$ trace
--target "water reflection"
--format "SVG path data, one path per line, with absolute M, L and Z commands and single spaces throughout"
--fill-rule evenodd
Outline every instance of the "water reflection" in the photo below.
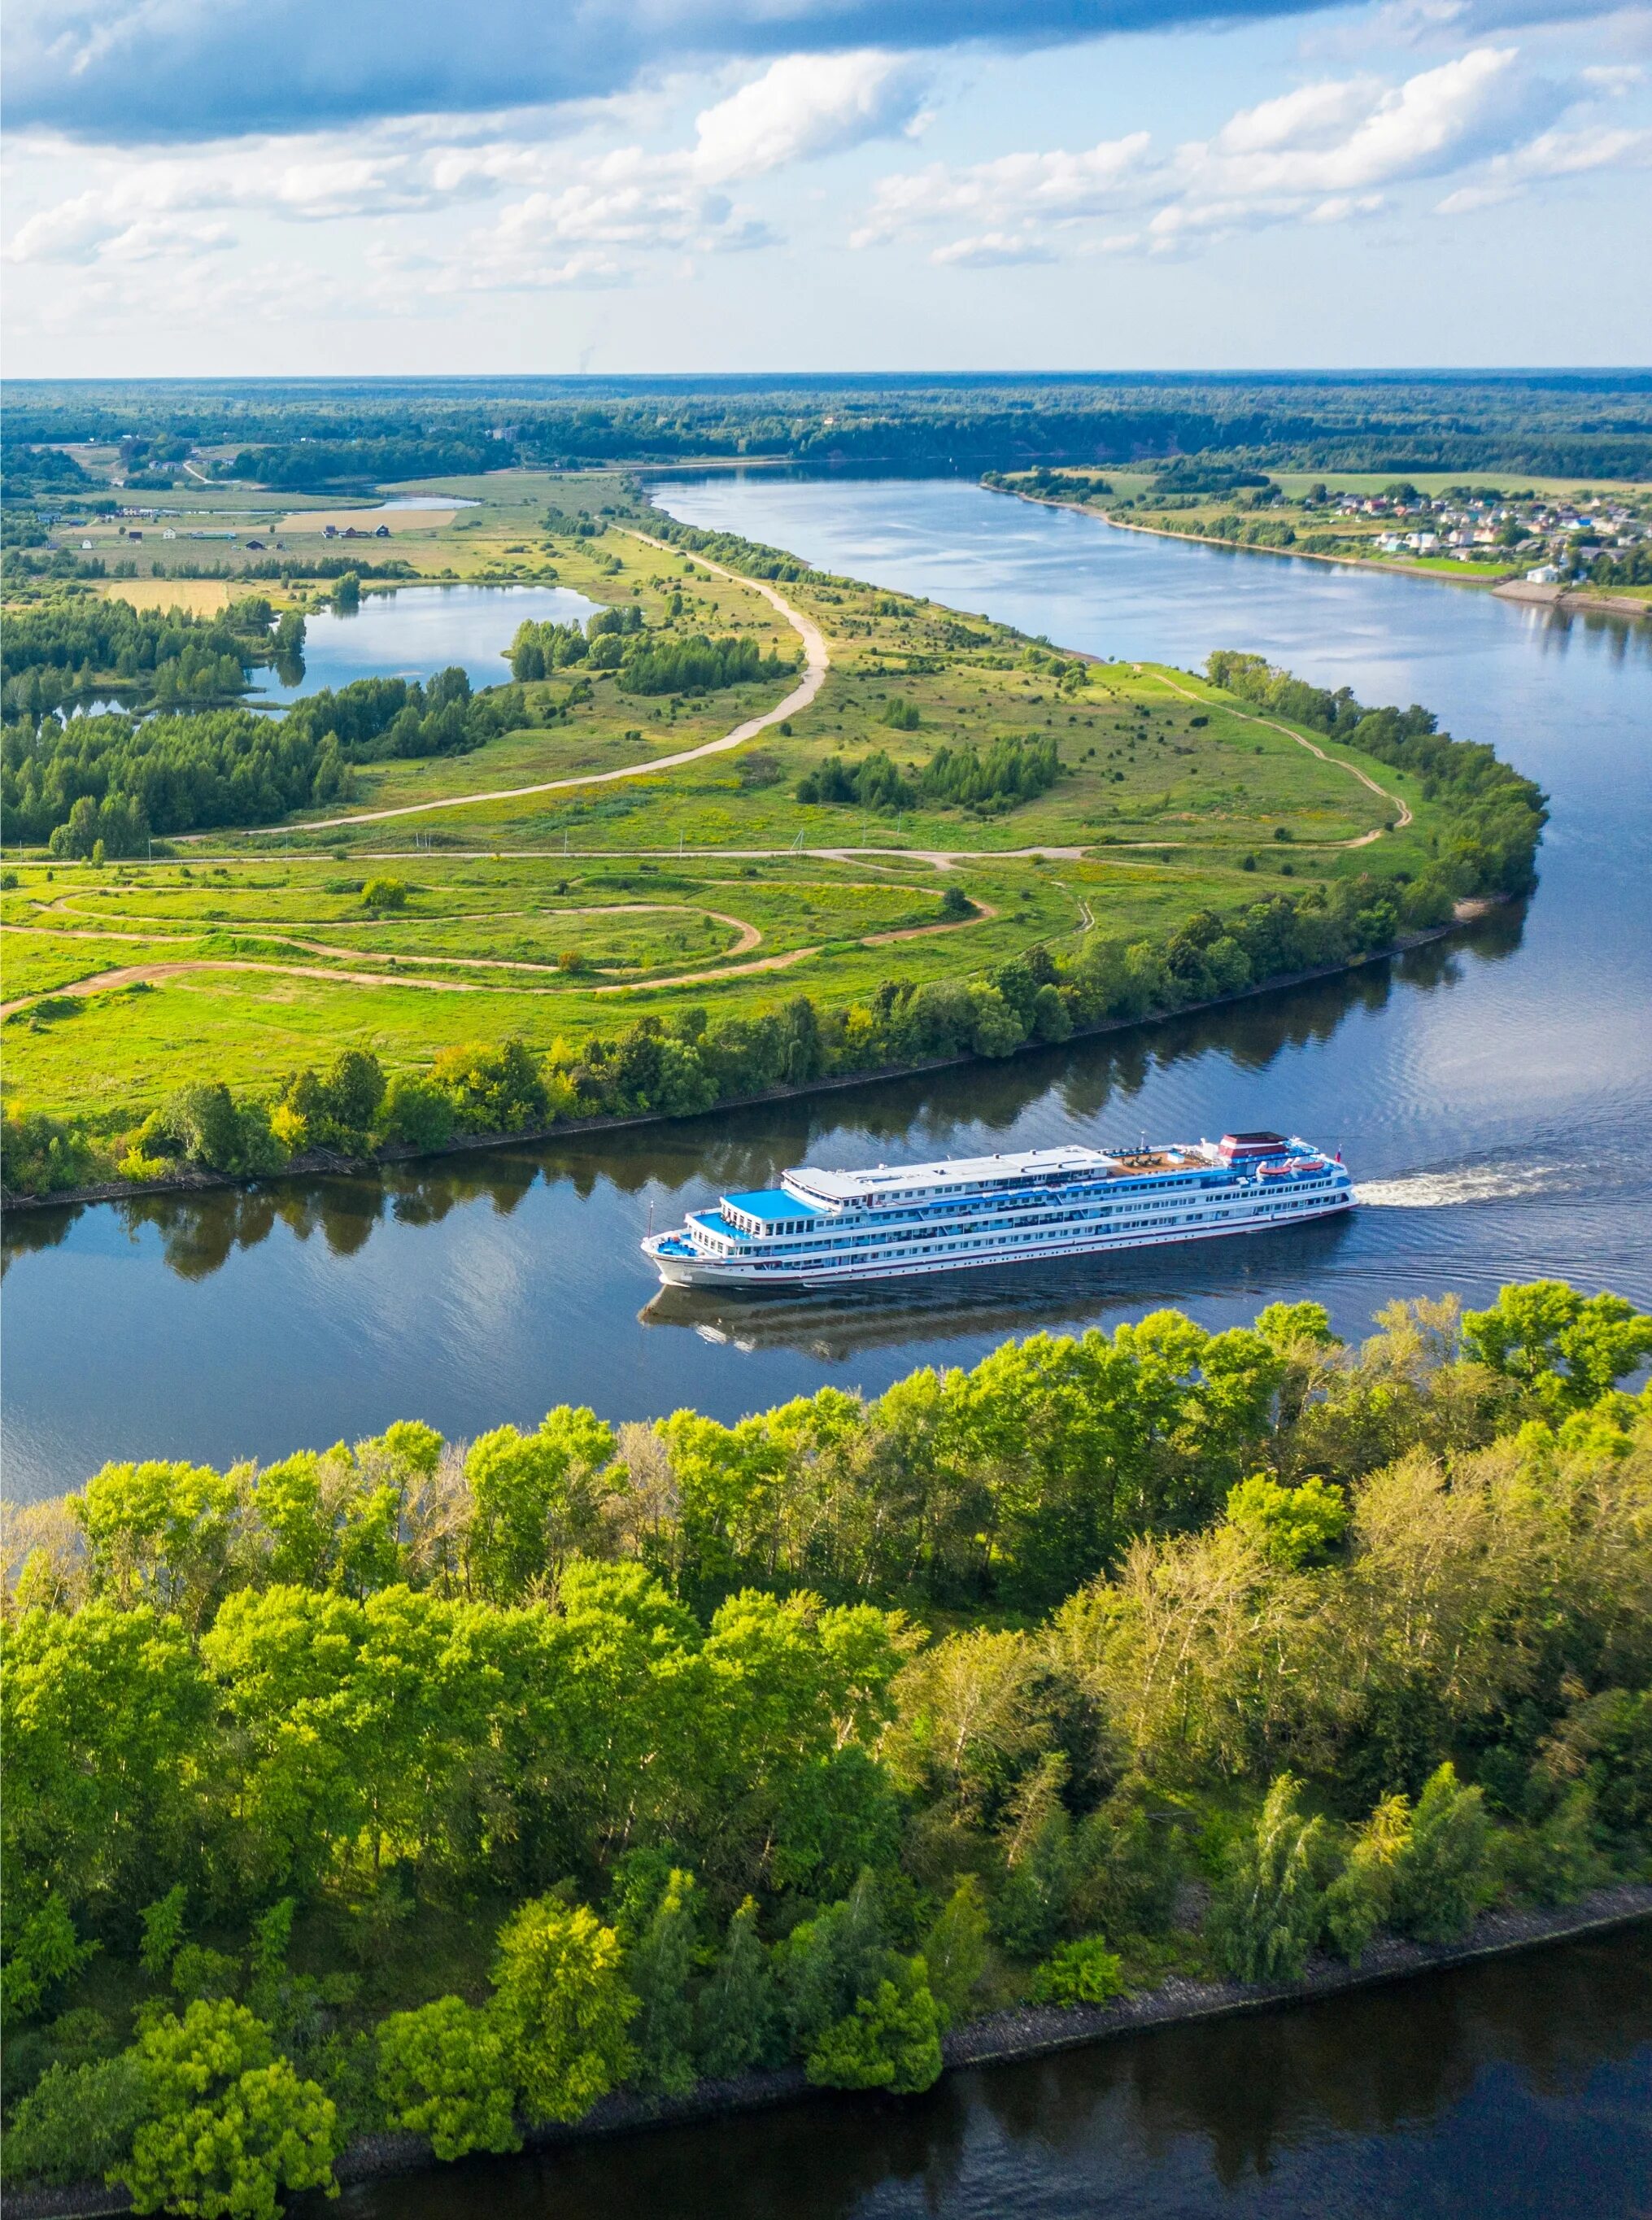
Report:
M 341 2210 L 357 2220 L 452 2220 L 481 2211 L 527 2220 L 603 2220 L 614 2211 L 646 2212 L 655 2220 L 835 2220 L 920 2213 L 941 2220 L 1014 2212 L 1018 2216 L 1263 2214 L 1329 2220 L 1376 2212 L 1589 2216 L 1597 2220 L 1641 2211 L 1652 2164 L 1652 1931 L 1643 1926 L 1306 2006 L 1127 2037 L 1041 2061 L 959 2073 L 919 2102 L 820 2098 L 767 2117 L 755 2115 L 508 2161 L 486 2161 L 346 2194 Z
M 302 1243 L 317 1235 L 335 1258 L 356 1255 L 379 1225 L 438 1226 L 458 1207 L 485 1199 L 498 1216 L 509 1216 L 539 1178 L 588 1202 L 606 1185 L 622 1195 L 751 1188 L 813 1153 L 857 1159 L 880 1147 L 912 1156 L 967 1126 L 991 1139 L 1014 1135 L 1031 1107 L 1053 1098 L 1073 1125 L 1092 1126 L 1111 1107 L 1119 1123 L 1156 1072 L 1218 1052 L 1246 1073 L 1263 1074 L 1283 1053 L 1328 1044 L 1351 1013 L 1379 1013 L 1400 986 L 1436 990 L 1462 984 L 1466 962 L 1499 962 L 1519 948 L 1524 907 L 1512 904 L 1451 936 L 1351 971 L 996 1063 L 973 1063 L 695 1119 L 478 1151 L 389 1166 L 379 1175 L 286 1179 L 258 1186 L 134 1197 L 112 1207 L 130 1234 L 153 1231 L 165 1266 L 184 1280 L 202 1281 L 281 1229 Z M 0 1246 L 3 1264 L 63 1242 L 87 1205 L 8 1214 Z M 1059 1263 L 981 1274 L 995 1302 L 1049 1300 Z M 644 1314 L 653 1324 L 675 1319 L 671 1306 L 651 1303 Z M 1126 1261 L 1096 1259 L 1085 1275 L 1095 1287 L 1094 1269 Z M 950 1300 L 927 1315 L 949 1315 Z
M 696 486 L 693 521 L 732 525 L 833 568 L 1007 618 L 1074 645 L 1196 664 L 1213 645 L 1244 645 L 1368 699 L 1426 702 L 1460 735 L 1489 740 L 1554 797 L 1537 899 L 1406 957 L 1147 1031 L 695 1121 L 455 1157 L 369 1181 L 332 1180 L 16 1218 L 9 1232 L 4 1400 L 8 1488 L 26 1496 L 76 1483 L 109 1456 L 266 1456 L 419 1415 L 455 1437 L 580 1399 L 616 1420 L 691 1405 L 725 1419 L 835 1382 L 875 1394 L 917 1364 L 972 1364 L 1008 1331 L 1112 1324 L 1173 1301 L 1213 1328 L 1246 1321 L 1262 1301 L 1316 1298 L 1350 1337 L 1392 1296 L 1456 1290 L 1482 1302 L 1505 1281 L 1558 1275 L 1652 1304 L 1652 1203 L 1643 1173 L 1645 1101 L 1652 1098 L 1651 721 L 1643 712 L 1651 630 L 1512 605 L 1415 579 L 1237 555 L 1125 533 L 953 484 L 799 484 Z M 1281 1123 L 1344 1150 L 1368 1205 L 1343 1225 L 1002 1274 L 744 1315 L 660 1305 L 638 1241 L 728 1187 L 762 1184 L 796 1162 L 845 1166 Z M 477 620 L 494 655 L 527 603 L 476 588 Z M 394 606 L 437 620 L 458 598 L 402 594 Z

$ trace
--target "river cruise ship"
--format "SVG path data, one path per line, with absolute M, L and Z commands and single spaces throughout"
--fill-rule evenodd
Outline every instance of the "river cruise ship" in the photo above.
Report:
M 1219 1141 L 1107 1151 L 1075 1146 L 863 1171 L 787 1170 L 778 1188 L 724 1195 L 715 1208 L 691 1213 L 682 1227 L 648 1237 L 641 1245 L 665 1284 L 683 1286 L 811 1287 L 1100 1252 L 1257 1232 L 1349 1211 L 1356 1198 L 1343 1160 L 1294 1137 L 1256 1132 L 1225 1134 Z

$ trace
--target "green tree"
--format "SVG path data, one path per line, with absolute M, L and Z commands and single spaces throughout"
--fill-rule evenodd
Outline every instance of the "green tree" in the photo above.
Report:
M 14 2112 L 3 2140 L 3 2171 L 6 2180 L 67 2186 L 108 2174 L 128 2157 L 138 2126 L 150 2114 L 149 2080 L 135 2052 L 127 2051 L 117 2057 L 77 2064 L 53 2063 Z
M 474 1587 L 496 1601 L 514 1600 L 589 1535 L 595 1505 L 591 1483 L 614 1455 L 614 1435 L 589 1410 L 563 1406 L 551 1412 L 531 1436 L 508 1425 L 478 1437 L 465 1458 L 473 1508 L 466 1564 Z
M 169 2013 L 148 2027 L 135 2046 L 147 2086 L 148 2117 L 137 2126 L 130 2156 L 116 2163 L 109 2178 L 125 2184 L 140 2214 L 164 2209 L 201 2216 L 245 2215 L 251 2220 L 274 2220 L 282 2192 L 324 2187 L 335 2193 L 331 2165 L 338 2148 L 336 2108 L 316 2083 L 301 2079 L 288 2059 L 277 2055 L 269 2031 L 245 2005 L 196 2001 L 180 2019 Z
M 1492 1870 L 1492 1829 L 1481 1788 L 1462 1787 L 1449 1761 L 1431 1775 L 1416 1805 L 1406 1843 L 1394 1861 L 1393 1920 L 1400 1931 L 1422 1942 L 1447 1942 L 1462 1936 L 1489 1900 L 1494 1885 Z
M 1563 1281 L 1546 1281 L 1502 1288 L 1495 1304 L 1486 1311 L 1464 1313 L 1462 1322 L 1464 1351 L 1496 1371 L 1528 1387 L 1544 1412 L 1557 1418 L 1592 1405 L 1652 1354 L 1652 1316 L 1636 1312 L 1624 1299 L 1605 1292 L 1587 1298 Z
M 1325 1905 L 1325 1927 L 1331 1943 L 1351 1965 L 1357 1966 L 1378 1930 L 1387 1923 L 1392 1911 L 1396 1863 L 1411 1835 L 1411 1812 L 1407 1798 L 1397 1796 L 1383 1800 L 1356 1834 L 1343 1865 L 1327 1889 Z
M 623 1979 L 620 1937 L 583 1905 L 571 1908 L 553 1894 L 524 1904 L 501 1930 L 495 1975 L 498 2024 L 513 2057 L 526 2109 L 534 2121 L 575 2121 L 631 2072 L 635 2058 L 627 2034 L 639 2002 Z
M 1255 1827 L 1246 1831 L 1231 1849 L 1212 1901 L 1206 1930 L 1219 1961 L 1234 1978 L 1249 1982 L 1274 1982 L 1298 1979 L 1322 1928 L 1324 1893 L 1318 1870 L 1324 1856 L 1325 1822 L 1304 1818 L 1298 1806 L 1298 1783 L 1287 1774 L 1274 1781 Z
M 925 1936 L 921 1953 L 927 1968 L 930 1986 L 944 2028 L 962 2020 L 989 1959 L 989 1925 L 984 1893 L 978 1876 L 966 1875 L 958 1884 Z
M 813 2046 L 806 2060 L 807 2078 L 818 2086 L 857 2089 L 885 2088 L 895 2093 L 916 2093 L 931 2086 L 942 2072 L 941 2021 L 922 1959 L 889 1955 L 886 1969 L 870 1992 L 857 1999 L 852 2011 L 829 2026 Z
M 826 1908 L 814 1920 L 800 1924 L 789 1939 L 783 1961 L 787 2013 L 795 2049 L 808 2056 L 830 2027 L 851 2014 L 860 1999 L 871 1994 L 881 1979 L 888 1955 L 873 1874 L 863 1871 L 847 1898 Z
M 1228 1521 L 1248 1536 L 1269 1562 L 1292 1571 L 1325 1562 L 1337 1548 L 1347 1529 L 1350 1514 L 1343 1493 L 1314 1476 L 1294 1487 L 1282 1486 L 1264 1474 L 1256 1474 L 1230 1491 L 1227 1500 Z
M 777 2006 L 776 1982 L 757 1930 L 757 1906 L 748 1896 L 732 1917 L 720 1955 L 699 1999 L 697 2039 L 699 2063 L 706 2075 L 726 2078 L 770 2058 Z
M 636 2055 L 638 2080 L 645 2089 L 673 2097 L 688 2094 L 695 2079 L 693 2054 L 694 2016 L 689 1990 L 695 1947 L 695 1885 L 692 1874 L 673 1868 L 655 1911 L 629 1958 L 627 1973 L 639 2003 L 632 2037 Z
M 184 1937 L 188 1889 L 181 1881 L 141 1911 L 142 1942 L 138 1954 L 144 1970 L 157 1980 L 164 1978 Z
M 447 1996 L 413 2011 L 390 2015 L 377 2028 L 377 2090 L 391 2123 L 428 2136 L 437 2158 L 451 2161 L 475 2149 L 502 2154 L 521 2148 L 514 2117 L 514 2091 L 510 2055 L 492 2011 L 475 2009 L 457 1996 Z
M 9 1936 L 7 1958 L 0 1980 L 0 1993 L 6 2012 L 25 2017 L 35 2011 L 46 1992 L 76 1974 L 103 1947 L 96 1940 L 82 1940 L 60 1897 L 54 1897 L 22 1920 Z

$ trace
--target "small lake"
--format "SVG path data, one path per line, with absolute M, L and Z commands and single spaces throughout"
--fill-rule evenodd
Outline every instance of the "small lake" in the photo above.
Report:
M 112 1456 L 271 1456 L 417 1416 L 458 1437 L 576 1400 L 616 1420 L 693 1405 L 726 1420 L 828 1382 L 874 1393 L 920 1363 L 972 1363 L 1007 1334 L 1112 1324 L 1172 1303 L 1213 1325 L 1242 1321 L 1272 1300 L 1321 1299 L 1350 1336 L 1389 1297 L 1456 1291 L 1482 1302 L 1505 1281 L 1552 1274 L 1652 1304 L 1652 1209 L 1644 1153 L 1652 1069 L 1652 625 L 1562 616 L 1422 580 L 1211 549 L 1131 533 L 947 481 L 797 483 L 764 479 L 665 487 L 665 505 L 694 521 L 730 526 L 839 570 L 1007 617 L 1072 645 L 1195 664 L 1215 645 L 1249 645 L 1371 700 L 1427 702 L 1458 735 L 1489 740 L 1552 795 L 1539 889 L 1530 903 L 1401 959 L 1158 1027 L 755 1110 L 403 1167 L 391 1175 L 12 1216 L 8 1227 L 3 1415 L 8 1493 L 25 1498 L 75 1484 Z M 856 1165 L 1150 1134 L 1163 1138 L 1279 1125 L 1344 1149 L 1369 1205 L 1350 1220 L 1226 1242 L 783 1300 L 658 1293 L 636 1243 L 727 1188 L 760 1185 L 789 1164 Z M 316 635 L 322 643 L 383 626 L 379 669 L 425 672 L 453 659 L 489 675 L 520 615 L 558 613 L 556 589 L 405 590 Z
M 347 2192 L 327 2210 L 346 2220 L 1617 2220 L 1646 2213 L 1652 2173 L 1652 1924 L 1643 1923 L 1597 1938 L 1555 1945 L 1314 2004 L 1129 2036 L 1038 2061 L 958 2072 L 917 2100 L 823 2097 L 773 2114 L 752 2114 L 510 2160 L 480 2161 Z
M 284 705 L 302 696 L 376 675 L 424 681 L 451 664 L 464 667 L 475 689 L 503 683 L 510 677 L 506 658 L 515 627 L 524 620 L 583 623 L 598 605 L 570 589 L 558 587 L 439 584 L 364 591 L 358 609 L 347 613 L 327 608 L 307 614 L 302 677 L 284 684 L 273 665 L 254 670 L 249 705 Z

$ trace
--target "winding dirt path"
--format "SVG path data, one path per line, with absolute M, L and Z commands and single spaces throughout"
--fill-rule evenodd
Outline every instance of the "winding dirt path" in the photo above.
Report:
M 1225 713 L 1281 733 L 1329 765 L 1343 770 L 1380 797 L 1396 807 L 1400 814 L 1392 826 L 1380 826 L 1343 842 L 1322 844 L 1352 849 L 1365 846 L 1379 839 L 1386 831 L 1403 829 L 1413 821 L 1413 814 L 1404 798 L 1384 789 L 1356 764 L 1327 754 L 1325 750 L 1279 721 L 1228 708 L 1224 703 Z M 1204 704 L 1209 698 L 1195 695 L 1156 670 L 1152 674 L 1179 696 L 1195 704 Z M 1135 664 L 1138 675 L 1144 675 L 1144 666 Z
M 831 664 L 826 641 L 817 626 L 764 582 L 749 578 L 697 555 L 691 558 L 701 567 L 753 591 L 769 602 L 798 635 L 803 645 L 806 669 L 801 683 L 776 707 L 743 723 L 724 736 L 688 750 L 605 771 L 583 774 L 512 789 L 488 790 L 319 820 L 309 819 L 283 825 L 239 829 L 239 837 L 355 826 L 633 779 L 670 770 L 736 747 L 810 705 L 820 690 Z M 627 531 L 626 535 L 670 555 L 682 552 L 641 532 Z M 222 837 L 222 833 L 177 836 L 182 840 Z
M 42 999 L 82 999 L 134 984 L 210 971 L 252 972 L 338 982 L 469 994 L 517 992 L 511 987 L 404 976 L 400 970 L 366 972 L 227 957 L 156 961 L 118 967 L 57 987 L 41 989 L 0 1004 L 0 1022 Z M 670 973 L 588 989 L 598 996 L 703 983 L 788 968 L 823 953 L 824 943 L 697 973 Z M 989 921 L 1000 914 L 994 906 L 976 901 L 976 914 L 966 919 L 862 936 L 855 945 L 874 946 L 959 931 Z M 561 966 L 503 958 L 408 956 L 390 959 L 398 965 L 501 969 L 558 975 Z M 736 957 L 760 942 L 762 934 L 750 923 L 717 913 L 702 913 L 753 937 L 728 951 Z M 98 931 L 61 935 L 80 939 L 153 939 L 156 936 Z M 327 945 L 293 939 L 293 945 L 318 953 L 334 952 Z M 672 909 L 674 905 L 627 905 L 630 909 Z M 362 951 L 340 947 L 336 953 L 359 956 Z

